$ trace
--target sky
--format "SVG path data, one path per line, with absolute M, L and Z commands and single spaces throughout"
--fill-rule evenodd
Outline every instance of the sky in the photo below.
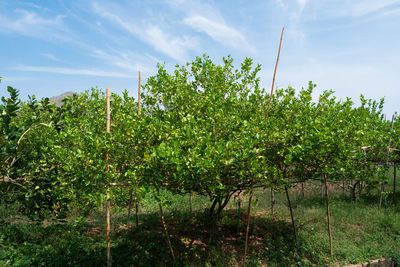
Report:
M 205 53 L 218 63 L 222 62 L 222 57 L 232 55 L 237 67 L 247 57 L 252 58 L 256 64 L 261 64 L 262 69 L 260 73 L 261 85 L 269 90 L 277 55 L 281 30 L 285 27 L 282 49 L 276 79 L 278 88 L 292 87 L 297 88 L 306 87 L 309 80 L 317 84 L 316 95 L 324 89 L 332 89 L 340 100 L 350 96 L 357 105 L 360 94 L 373 99 L 385 98 L 385 113 L 389 116 L 400 109 L 400 0 L 251 0 L 149 0 L 113 1 L 91 0 L 44 0 L 38 1 L 0 0 L 0 49 L 1 55 L 0 74 L 3 78 L 0 87 L 0 96 L 7 95 L 6 86 L 12 86 L 20 90 L 21 97 L 26 100 L 29 94 L 41 97 L 51 97 L 68 91 L 81 92 L 96 86 L 103 88 L 110 86 L 113 92 L 119 93 L 126 89 L 136 97 L 138 84 L 138 71 L 142 72 L 142 84 L 150 76 L 156 74 L 156 64 L 164 62 L 168 70 L 172 71 L 175 65 L 191 61 Z

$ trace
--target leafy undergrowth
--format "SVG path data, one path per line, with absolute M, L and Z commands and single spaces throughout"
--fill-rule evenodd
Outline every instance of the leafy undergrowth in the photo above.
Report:
M 358 263 L 382 257 L 400 258 L 400 214 L 399 207 L 389 206 L 379 211 L 373 197 L 362 198 L 357 202 L 351 202 L 339 196 L 332 197 L 331 204 L 334 256 L 329 258 L 329 247 L 325 215 L 325 202 L 321 198 L 314 195 L 303 198 L 298 198 L 292 194 L 300 247 L 296 249 L 292 227 L 284 195 L 276 194 L 277 203 L 274 216 L 270 215 L 269 204 L 269 193 L 258 191 L 250 231 L 250 248 L 247 266 L 316 266 Z M 239 234 L 237 212 L 234 201 L 222 215 L 218 224 L 214 227 L 202 209 L 207 200 L 198 196 L 194 198 L 194 212 L 190 213 L 187 208 L 182 208 L 182 203 L 188 203 L 185 195 L 170 198 L 170 206 L 166 210 L 166 217 L 176 258 L 176 262 L 172 261 L 162 228 L 159 216 L 150 200 L 142 206 L 139 226 L 135 226 L 135 216 L 128 219 L 125 210 L 114 208 L 112 227 L 112 244 L 113 266 L 236 266 L 241 263 L 244 249 L 244 238 L 247 205 L 242 205 Z M 0 265 L 11 266 L 104 266 L 106 248 L 104 215 L 103 211 L 96 211 L 87 221 L 78 223 L 71 220 L 64 223 L 48 223 L 39 225 L 22 221 L 14 222 L 3 220 L 0 230 Z

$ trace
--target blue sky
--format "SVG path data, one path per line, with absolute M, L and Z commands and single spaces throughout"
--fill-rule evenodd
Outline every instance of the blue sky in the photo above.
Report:
M 36 1 L 0 0 L 0 48 L 1 54 L 0 75 L 3 79 L 0 89 L 0 95 L 6 95 L 5 85 L 10 85 L 19 89 L 23 98 L 33 94 L 39 97 L 58 95 L 66 91 L 80 92 L 94 86 L 102 88 L 111 86 L 112 91 L 117 92 L 127 89 L 133 95 L 137 95 L 138 71 L 142 72 L 143 80 L 155 73 L 157 62 L 165 62 L 170 71 L 176 63 L 181 64 L 205 53 L 219 63 L 222 57 L 230 54 L 238 65 L 247 56 L 262 65 L 261 80 L 264 87 L 270 89 L 282 25 L 286 28 L 276 80 L 278 87 L 292 86 L 296 88 L 305 87 L 310 79 L 317 84 L 319 90 L 332 89 L 339 98 L 350 97 L 357 100 L 361 93 L 370 98 L 386 97 L 385 112 L 389 115 L 399 110 L 400 96 L 400 0 L 291 0 L 247 1 L 241 0 L 199 1 L 195 0 L 121 1 L 83 0 L 76 1 L 50 0 Z

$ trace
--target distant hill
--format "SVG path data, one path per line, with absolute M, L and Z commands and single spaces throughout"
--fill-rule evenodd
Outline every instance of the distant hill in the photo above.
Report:
M 49 98 L 50 102 L 52 102 L 56 103 L 57 106 L 61 106 L 63 104 L 62 101 L 65 97 L 71 96 L 75 93 L 71 91 L 68 92 L 66 92 L 60 95 L 52 97 Z

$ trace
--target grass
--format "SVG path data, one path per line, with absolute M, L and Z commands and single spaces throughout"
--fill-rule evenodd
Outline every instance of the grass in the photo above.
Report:
M 296 248 L 285 194 L 276 192 L 275 216 L 270 215 L 270 191 L 256 191 L 250 234 L 250 248 L 247 266 L 318 266 L 356 263 L 360 263 L 383 257 L 393 257 L 399 260 L 400 252 L 400 206 L 393 206 L 389 200 L 387 207 L 379 211 L 378 204 L 379 198 L 375 195 L 364 195 L 356 202 L 351 202 L 347 194 L 342 196 L 341 190 L 331 192 L 330 206 L 331 210 L 334 252 L 334 256 L 329 258 L 329 244 L 326 224 L 325 201 L 320 195 L 318 185 L 306 185 L 306 196 L 302 198 L 300 190 L 292 189 L 290 193 L 295 215 L 300 248 Z M 208 198 L 196 195 L 193 198 L 193 213 L 189 213 L 189 197 L 164 192 L 168 205 L 165 209 L 165 215 L 177 260 L 173 263 L 162 229 L 156 201 L 148 196 L 141 202 L 139 220 L 139 226 L 135 226 L 135 215 L 128 219 L 126 208 L 112 207 L 112 244 L 113 266 L 237 266 L 241 262 L 243 253 L 247 203 L 242 203 L 240 232 L 237 232 L 237 200 L 232 200 L 223 213 L 214 231 L 210 231 L 212 227 L 209 219 L 203 211 L 209 204 Z M 38 225 L 25 220 L 16 219 L 15 207 L 0 207 L 0 266 L 104 266 L 106 246 L 105 237 L 105 215 L 101 208 L 94 212 L 86 221 L 77 223 L 72 220 L 62 223 L 55 222 Z

